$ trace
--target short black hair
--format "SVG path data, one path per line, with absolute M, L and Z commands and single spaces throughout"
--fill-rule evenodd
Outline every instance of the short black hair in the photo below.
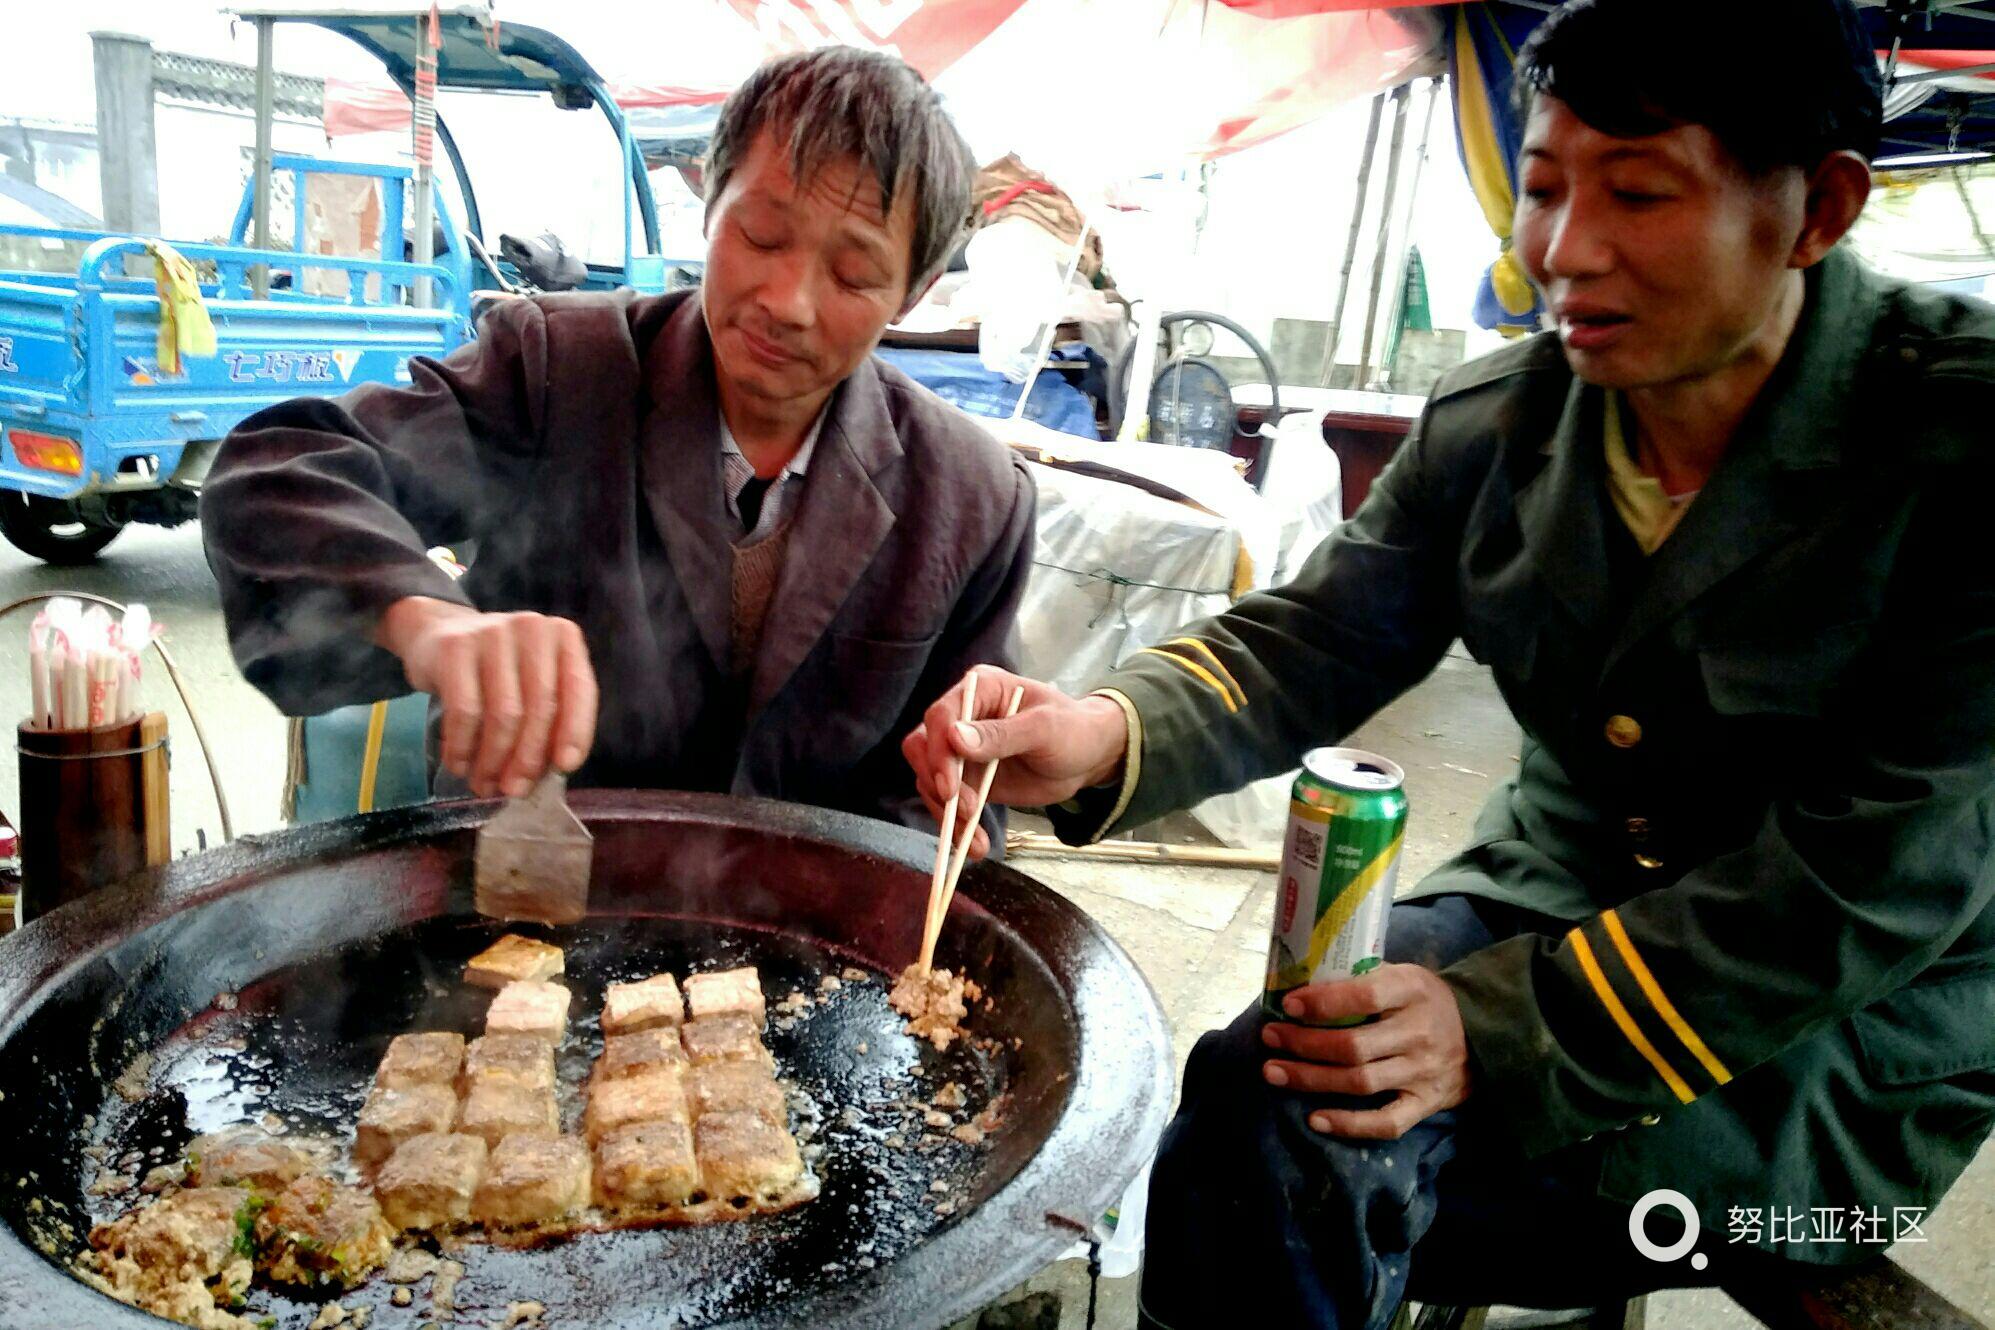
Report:
M 1588 126 L 1614 137 L 1643 137 L 1690 124 L 1705 127 L 1754 175 L 1789 166 L 1811 169 L 1833 152 L 1848 150 L 1874 159 L 1881 140 L 1883 89 L 1874 47 L 1851 0 L 1570 0 L 1535 31 L 1519 53 L 1513 93 L 1520 116 L 1527 116 L 1538 93 L 1557 98 Z M 1758 63 L 1748 74 L 1723 67 L 1718 51 L 1750 51 Z
M 827 47 L 776 58 L 760 66 L 723 104 L 707 152 L 704 195 L 709 215 L 741 158 L 765 128 L 788 140 L 791 172 L 800 183 L 834 160 L 855 157 L 879 184 L 883 210 L 890 213 L 901 190 L 912 189 L 915 221 L 909 265 L 909 294 L 920 291 L 946 266 L 968 222 L 975 165 L 970 150 L 931 88 L 912 67 L 894 56 L 852 47 Z

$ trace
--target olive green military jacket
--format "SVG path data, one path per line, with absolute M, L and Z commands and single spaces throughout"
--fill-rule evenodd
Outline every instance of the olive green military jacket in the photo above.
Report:
M 1104 679 L 1140 714 L 1140 764 L 1117 823 L 1134 824 L 1294 765 L 1307 748 L 1335 742 L 1430 672 L 1457 637 L 1491 672 L 1525 733 L 1518 774 L 1488 802 L 1471 844 L 1418 889 L 1495 897 L 1566 920 L 1571 931 L 1505 940 L 1448 968 L 1478 1070 L 1470 1104 L 1535 1156 L 1595 1136 L 1605 1143 L 1601 1193 L 1628 1202 L 1662 1186 L 1691 1196 L 1710 1234 L 1744 1209 L 1925 1207 L 1947 1190 L 1995 1121 L 1995 308 L 1888 282 L 1839 251 L 1809 274 L 1807 307 L 1791 347 L 1709 484 L 1659 551 L 1613 573 L 1599 391 L 1574 379 L 1554 338 L 1538 337 L 1453 372 L 1368 498 L 1286 587 L 1255 595 Z M 1793 1259 L 1832 1263 L 1873 1254 L 1794 1224 L 1801 1245 L 1744 1235 Z M 1104 832 L 1106 795 L 1058 821 L 1071 838 Z

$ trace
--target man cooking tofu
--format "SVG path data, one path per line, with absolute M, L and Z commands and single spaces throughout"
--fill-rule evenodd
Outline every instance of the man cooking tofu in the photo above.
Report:
M 1488 803 L 1469 845 L 1391 910 L 1383 965 L 1357 977 L 1306 984 L 1199 1042 L 1152 1176 L 1142 1294 L 1144 1324 L 1178 1330 L 1240 1324 L 1383 1329 L 1407 1296 L 1459 1305 L 1596 1306 L 1671 1284 L 1793 1280 L 1914 1236 L 1995 1124 L 1995 565 L 1985 546 L 1995 467 L 1995 309 L 1879 277 L 1839 245 L 1866 203 L 1882 113 L 1877 61 L 1850 0 L 1572 0 L 1542 24 L 1516 66 L 1525 125 L 1514 250 L 1558 322 L 1551 332 L 1454 371 L 1352 520 L 1333 534 L 1294 580 L 1133 657 L 1084 700 L 1030 682 L 1017 718 L 997 720 L 1014 679 L 984 670 L 970 725 L 949 688 L 906 744 L 932 808 L 959 785 L 962 765 L 1000 759 L 993 797 L 1052 809 L 1062 835 L 1081 842 L 1293 766 L 1306 749 L 1334 743 L 1429 673 L 1458 638 L 1487 666 L 1524 731 L 1519 767 Z M 1782 53 L 1744 79 L 1713 78 L 1706 41 L 1718 30 L 1745 49 Z
M 520 795 L 551 765 L 587 784 L 721 791 L 776 797 L 904 821 L 925 818 L 895 747 L 928 697 L 974 662 L 1004 658 L 1030 558 L 1034 494 L 1023 468 L 974 424 L 870 355 L 886 325 L 919 300 L 961 238 L 974 168 L 965 144 L 920 76 L 891 56 L 835 47 L 769 62 L 726 102 L 712 140 L 707 176 L 707 265 L 699 291 L 655 297 L 586 293 L 508 300 L 485 317 L 477 340 L 441 361 L 414 360 L 408 387 L 365 386 L 338 400 L 299 399 L 253 415 L 227 439 L 203 494 L 203 529 L 238 664 L 281 709 L 294 716 L 417 690 L 433 694 L 441 715 L 438 787 Z M 444 543 L 471 554 L 469 574 L 454 583 L 423 552 Z

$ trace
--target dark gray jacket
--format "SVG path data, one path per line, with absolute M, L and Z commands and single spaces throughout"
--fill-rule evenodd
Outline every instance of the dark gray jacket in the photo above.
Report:
M 1565 921 L 1567 930 L 1502 941 L 1447 968 L 1477 1067 L 1465 1113 L 1502 1128 L 1534 1156 L 1600 1136 L 1603 1194 L 1631 1204 L 1656 1187 L 1683 1191 L 1718 1234 L 1739 1211 L 1893 1211 L 1934 1205 L 1995 1127 L 1995 564 L 1987 554 L 1987 496 L 1995 477 L 1995 310 L 1879 277 L 1839 250 L 1809 274 L 1807 309 L 1784 359 L 1680 527 L 1645 561 L 1605 501 L 1601 390 L 1576 380 L 1554 338 L 1541 336 L 1451 372 L 1366 502 L 1286 586 L 1255 595 L 1107 676 L 1143 720 L 1138 782 L 1123 820 L 1137 823 L 1293 764 L 1306 748 L 1337 741 L 1431 670 L 1458 636 L 1487 665 L 1525 732 L 1519 769 L 1488 803 L 1471 843 L 1419 889 L 1492 898 Z M 1809 1220 L 1786 1231 L 1770 1220 L 1750 1239 L 1799 1261 L 1837 1263 L 1875 1254 L 1876 1246 L 1812 1241 Z M 1059 821 L 1077 839 L 1102 830 L 1099 808 Z
M 976 662 L 1010 663 L 1013 620 L 1031 561 L 1034 491 L 1022 466 L 988 435 L 891 368 L 870 360 L 838 389 L 814 454 L 756 664 L 745 679 L 729 674 L 731 541 L 738 531 L 725 509 L 711 348 L 696 296 L 563 295 L 504 303 L 485 319 L 479 339 L 441 361 L 413 360 L 408 387 L 365 386 L 339 399 L 297 399 L 251 416 L 227 439 L 205 489 L 201 517 L 236 659 L 247 677 L 293 716 L 407 692 L 401 662 L 369 643 L 378 617 L 393 600 L 419 594 L 496 611 L 534 611 L 574 619 L 583 629 L 603 693 L 596 746 L 576 783 L 752 793 L 922 824 L 900 741 L 929 702 Z M 469 575 L 454 584 L 423 553 L 436 544 L 476 548 Z

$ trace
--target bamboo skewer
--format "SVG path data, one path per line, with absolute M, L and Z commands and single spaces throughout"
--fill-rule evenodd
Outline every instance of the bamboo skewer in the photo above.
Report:
M 998 762 L 992 761 L 985 764 L 965 831 L 957 845 L 950 866 L 939 907 L 930 916 L 923 954 L 931 959 L 944 921 L 951 905 L 994 780 Z M 1015 716 L 1021 704 L 1024 690 L 1022 686 L 1014 686 L 1004 713 L 1006 719 Z
M 1192 865 L 1251 871 L 1279 871 L 1283 860 L 1279 849 L 1263 850 L 1201 845 L 1179 845 L 1142 841 L 1105 841 L 1085 846 L 1070 846 L 1049 835 L 1026 831 L 1011 831 L 1007 836 L 1007 852 L 1013 856 L 1038 856 L 1083 860 Z
M 935 953 L 937 941 L 942 941 L 942 922 L 950 916 L 950 903 L 956 899 L 956 885 L 964 876 L 964 865 L 970 861 L 970 842 L 978 837 L 978 824 L 984 820 L 984 808 L 992 796 L 992 782 L 998 779 L 998 763 L 986 762 L 983 775 L 978 782 L 978 801 L 970 807 L 970 824 L 956 845 L 956 857 L 950 861 L 950 879 L 942 884 L 942 906 L 928 925 L 928 952 Z M 1026 699 L 1024 686 L 1012 686 L 1010 702 L 1006 702 L 1002 717 L 1008 720 L 1017 715 L 1017 706 Z
M 170 832 L 171 828 L 168 754 L 165 745 L 168 732 L 167 715 L 163 712 L 153 711 L 142 716 L 140 724 L 140 746 L 142 750 L 142 791 L 147 866 L 159 866 L 171 860 Z
M 923 943 L 918 962 L 920 970 L 925 973 L 931 970 L 934 946 L 938 931 L 935 926 L 952 855 L 955 826 L 961 787 L 960 775 L 948 796 L 938 830 L 938 844 L 923 926 Z M 973 670 L 965 676 L 959 718 L 965 722 L 974 719 L 977 673 Z

